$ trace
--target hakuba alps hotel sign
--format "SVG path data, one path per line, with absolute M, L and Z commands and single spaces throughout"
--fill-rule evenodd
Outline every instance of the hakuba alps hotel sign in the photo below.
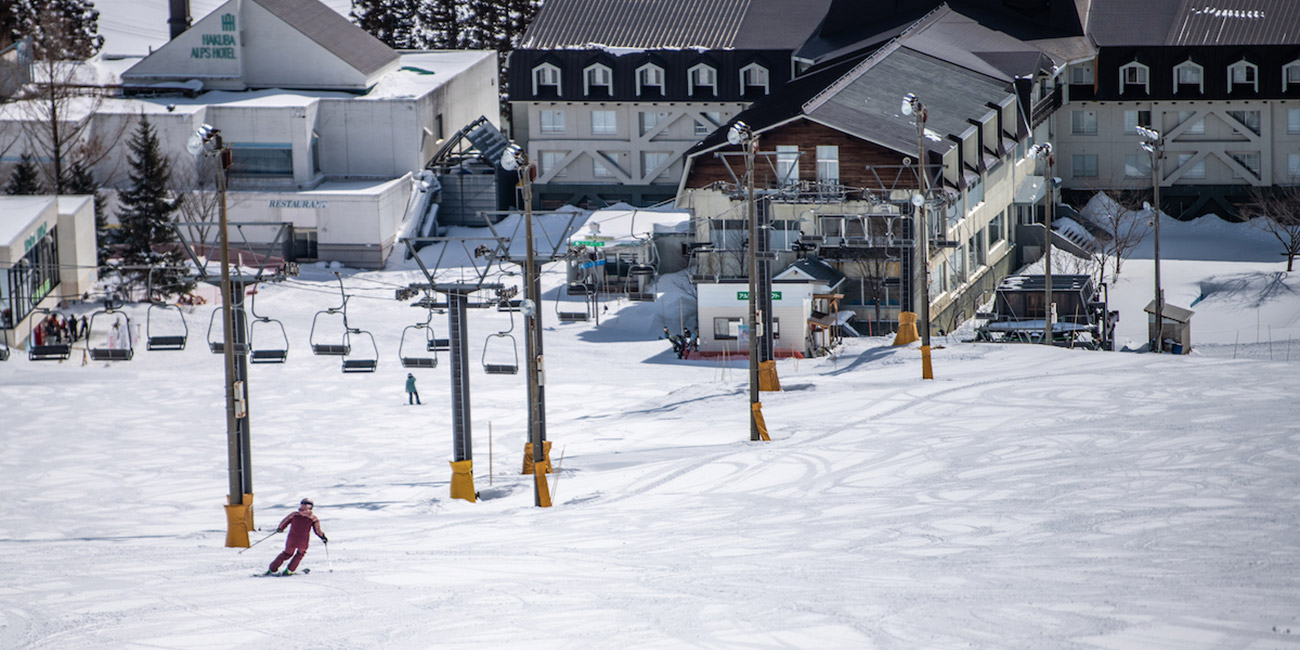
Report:
M 226 13 L 221 18 L 221 32 L 213 34 L 200 34 L 202 45 L 191 48 L 191 59 L 228 59 L 233 60 L 237 58 L 237 43 L 235 35 L 236 29 L 236 19 L 234 14 Z

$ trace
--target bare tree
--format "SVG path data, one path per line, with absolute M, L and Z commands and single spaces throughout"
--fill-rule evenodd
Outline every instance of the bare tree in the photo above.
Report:
M 1118 279 L 1124 261 L 1142 241 L 1152 229 L 1152 222 L 1140 216 L 1151 195 L 1150 189 L 1132 177 L 1111 177 L 1107 182 L 1097 183 L 1090 188 L 1096 192 L 1094 199 L 1089 202 L 1090 209 L 1088 219 L 1096 230 L 1091 232 L 1099 244 L 1095 255 L 1098 282 L 1106 282 L 1106 266 L 1112 267 L 1111 281 Z
M 1251 202 L 1243 207 L 1243 214 L 1252 219 L 1250 223 L 1275 237 L 1283 247 L 1283 253 L 1287 258 L 1287 272 L 1292 271 L 1296 256 L 1300 254 L 1300 185 L 1291 185 L 1269 188 L 1251 187 L 1249 192 Z
M 93 75 L 93 68 L 72 59 L 87 50 L 81 43 L 84 37 L 62 12 L 48 7 L 35 15 L 41 37 L 37 43 L 31 81 L 13 96 L 14 106 L 20 117 L 20 129 L 30 151 L 43 161 L 42 170 L 46 186 L 57 194 L 64 194 L 74 159 L 86 168 L 93 168 L 108 155 L 120 134 L 111 142 L 102 142 L 92 134 L 92 122 L 105 97 L 105 92 Z

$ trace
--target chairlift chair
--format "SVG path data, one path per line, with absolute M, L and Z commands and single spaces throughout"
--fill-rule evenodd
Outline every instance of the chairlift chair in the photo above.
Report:
M 331 307 L 319 311 L 314 315 L 309 336 L 309 340 L 313 354 L 327 356 L 347 356 L 350 352 L 350 340 L 348 336 L 348 330 L 346 310 L 347 298 L 340 275 L 336 271 L 335 275 L 339 282 L 341 298 L 341 304 L 337 307 Z M 321 316 L 338 316 L 342 323 L 343 330 L 338 343 L 332 343 L 316 337 L 315 333 L 319 324 Z
M 404 327 L 399 346 L 399 358 L 403 367 L 412 368 L 436 368 L 438 363 L 434 342 L 434 334 L 432 328 L 426 323 L 418 323 Z M 414 356 L 410 351 L 413 346 L 407 337 L 414 331 L 425 331 L 425 351 L 435 352 L 432 356 Z
M 504 331 L 489 334 L 485 341 L 482 356 L 482 363 L 486 374 L 518 374 L 518 348 L 517 343 L 512 333 L 515 325 L 513 312 L 510 312 L 510 328 Z M 501 348 L 505 342 L 499 342 L 503 339 L 508 339 L 513 356 L 513 363 L 502 363 L 494 359 L 493 363 L 488 363 L 489 349 Z M 492 344 L 495 339 L 498 343 Z
M 378 363 L 378 350 L 373 336 L 370 332 L 356 328 L 349 328 L 344 335 L 344 345 L 348 350 L 342 360 L 342 371 L 345 373 L 376 372 Z M 352 352 L 351 339 L 353 335 L 363 335 L 368 338 L 371 354 L 367 356 L 358 356 Z
M 129 315 L 114 306 L 112 300 L 106 300 L 104 308 L 93 313 L 90 319 L 86 346 L 92 361 L 128 361 L 132 359 L 134 353 Z M 92 346 L 91 342 L 97 332 L 104 327 L 102 319 L 108 316 L 113 316 L 114 326 L 124 322 L 125 326 L 116 339 L 120 345 L 125 340 L 125 347 L 113 347 L 113 341 L 105 337 L 105 346 Z
M 224 344 L 224 338 L 214 338 L 218 335 L 222 335 L 224 326 L 218 324 L 217 319 L 218 315 L 222 313 L 223 307 L 218 306 L 214 309 L 211 315 L 207 336 L 210 351 L 214 354 L 224 354 L 225 349 Z M 247 354 L 248 350 L 247 342 L 233 345 L 235 354 Z
M 555 305 L 557 317 L 560 322 L 571 322 L 588 321 L 590 317 L 590 309 L 589 302 L 592 292 L 588 289 L 589 285 L 585 283 L 573 283 L 565 293 L 571 295 L 575 295 L 573 288 L 574 284 L 582 287 L 583 302 L 584 310 L 580 312 L 574 311 L 564 311 L 561 305 L 565 303 L 562 298 L 564 294 L 557 292 Z
M 161 294 L 155 294 L 153 290 L 153 278 L 156 268 L 150 270 L 148 292 L 150 304 L 146 312 L 146 349 L 151 350 L 166 350 L 170 351 L 183 350 L 187 344 L 188 328 L 184 315 L 179 305 L 171 304 L 164 301 Z M 155 316 L 172 311 L 176 312 L 176 319 L 169 319 L 172 323 L 179 322 L 179 327 L 163 328 L 155 325 Z
M 249 341 L 250 353 L 249 362 L 254 363 L 284 363 L 287 359 L 289 343 L 283 323 L 279 320 L 257 314 L 255 306 L 257 291 L 255 287 L 250 304 L 250 314 L 252 318 L 249 327 Z M 263 330 L 269 330 L 274 334 L 277 330 L 279 334 L 277 340 L 279 345 L 264 345 L 266 335 L 259 337 L 257 333 L 259 324 L 263 326 Z
M 35 334 L 38 320 L 34 317 L 29 320 L 29 335 L 28 356 L 30 361 L 43 361 L 56 360 L 61 361 L 69 358 L 71 350 L 71 344 L 67 342 L 55 343 L 47 342 L 41 345 L 35 345 Z M 49 315 L 63 316 L 61 312 L 42 308 L 33 311 Z

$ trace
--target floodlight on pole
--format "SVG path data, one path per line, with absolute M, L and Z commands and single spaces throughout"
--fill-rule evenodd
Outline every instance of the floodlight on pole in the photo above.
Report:
M 502 153 L 500 161 L 503 170 L 517 172 L 524 206 L 526 249 L 525 258 L 524 299 L 520 308 L 524 317 L 527 354 L 528 434 L 532 452 L 535 506 L 548 507 L 552 506 L 546 474 L 552 469 L 546 459 L 544 438 L 545 414 L 543 404 L 543 383 L 544 371 L 541 351 L 541 329 L 538 322 L 540 315 L 540 289 L 535 257 L 532 204 L 532 165 L 526 152 L 512 142 Z
M 200 125 L 187 140 L 185 149 L 193 155 L 213 156 L 218 162 L 216 178 L 218 191 L 223 338 L 222 343 L 225 371 L 224 379 L 226 400 L 229 492 L 227 507 L 227 547 L 249 547 L 248 533 L 252 526 L 252 503 L 245 503 L 245 497 L 252 498 L 251 445 L 247 407 L 247 361 L 243 327 L 236 327 L 235 305 L 237 294 L 242 302 L 243 286 L 236 292 L 231 278 L 226 200 L 227 172 L 232 162 L 230 149 L 224 144 L 219 129 L 205 123 Z
M 931 355 L 930 320 L 928 230 L 926 205 L 929 192 L 929 181 L 926 170 L 925 127 L 927 116 L 926 108 L 915 94 L 909 93 L 902 100 L 901 111 L 904 116 L 912 116 L 917 130 L 918 161 L 917 167 L 919 203 L 913 197 L 916 227 L 916 267 L 913 271 L 914 282 L 920 290 L 920 297 L 916 306 L 921 339 L 922 369 L 922 379 L 933 379 Z
M 1150 347 L 1154 352 L 1160 353 L 1163 346 L 1163 294 L 1161 286 L 1160 244 L 1160 202 L 1161 162 L 1164 156 L 1165 137 L 1157 130 L 1139 125 L 1136 130 L 1142 141 L 1140 145 L 1142 149 L 1150 154 L 1153 186 L 1154 230 L 1154 244 L 1153 248 L 1154 266 L 1154 313 L 1155 335 Z
M 1054 342 L 1054 308 L 1052 286 L 1052 271 L 1051 260 L 1054 201 L 1053 191 L 1054 179 L 1053 172 L 1054 158 L 1052 144 L 1045 142 L 1033 145 L 1028 152 L 1030 158 L 1044 161 L 1046 165 L 1046 173 L 1045 178 L 1047 203 L 1045 215 L 1044 248 L 1044 317 L 1043 344 L 1050 345 Z

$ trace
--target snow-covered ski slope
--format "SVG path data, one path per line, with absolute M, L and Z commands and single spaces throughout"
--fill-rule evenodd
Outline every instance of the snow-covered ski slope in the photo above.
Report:
M 306 343 L 313 313 L 339 301 L 333 275 L 314 267 L 300 280 L 262 289 L 256 308 L 285 322 L 293 346 L 287 365 L 254 365 L 250 382 L 257 540 L 308 495 L 330 540 L 331 574 L 317 540 L 306 558 L 309 580 L 254 580 L 284 544 L 280 535 L 244 553 L 225 547 L 226 446 L 221 358 L 205 349 L 208 308 L 191 314 L 191 345 L 181 353 L 139 351 L 129 363 L 29 363 L 20 354 L 0 366 L 0 648 L 887 648 L 1220 649 L 1300 648 L 1300 354 L 1297 281 L 1278 261 L 1203 262 L 1181 255 L 1163 267 L 1168 300 L 1184 307 L 1213 287 L 1194 308 L 1195 353 L 1181 356 L 935 341 L 933 381 L 921 381 L 918 347 L 893 348 L 881 337 L 849 341 L 836 358 L 779 361 L 783 392 L 763 396 L 771 443 L 748 442 L 745 362 L 678 361 L 659 337 L 663 325 L 678 330 L 681 279 L 665 278 L 656 304 L 611 302 L 600 323 L 558 325 L 552 300 L 544 304 L 547 422 L 557 473 L 552 509 L 534 508 L 531 479 L 520 475 L 525 421 L 525 376 L 472 375 L 475 482 L 481 502 L 449 500 L 451 446 L 448 362 L 415 372 L 424 406 L 407 406 L 396 346 L 403 326 L 424 319 L 418 310 L 392 300 L 393 286 L 423 279 L 411 269 L 345 274 L 350 320 L 378 338 L 382 362 L 374 375 L 343 375 L 337 358 L 312 357 Z M 1150 260 L 1134 259 L 1115 288 L 1121 343 L 1145 335 L 1140 308 L 1151 296 Z M 474 365 L 489 334 L 509 327 L 506 313 L 475 309 L 469 313 Z M 550 268 L 543 281 L 550 300 L 563 277 Z

